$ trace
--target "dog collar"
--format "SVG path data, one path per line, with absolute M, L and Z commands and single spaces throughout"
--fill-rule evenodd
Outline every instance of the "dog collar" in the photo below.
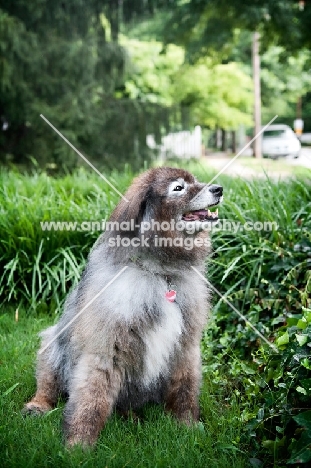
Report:
M 166 276 L 166 280 L 168 287 L 168 291 L 166 291 L 165 295 L 166 299 L 170 302 L 175 302 L 176 296 L 176 290 L 172 289 L 172 285 L 171 278 L 170 276 Z
M 177 292 L 176 291 L 173 287 L 176 285 L 172 285 L 172 280 L 171 276 L 167 275 L 164 275 L 167 285 L 168 289 L 165 293 L 165 297 L 168 301 L 172 303 L 175 302 Z M 142 263 L 139 257 L 131 257 L 130 260 L 140 268 L 146 271 L 150 272 Z M 158 274 L 162 276 L 159 272 Z

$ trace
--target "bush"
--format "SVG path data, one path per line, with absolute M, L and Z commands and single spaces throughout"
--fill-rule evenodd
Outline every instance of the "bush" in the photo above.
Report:
M 277 346 L 276 351 L 260 339 L 250 326 L 220 299 L 214 306 L 213 319 L 205 334 L 203 345 L 205 371 L 214 376 L 214 381 L 228 388 L 228 401 L 239 396 L 242 408 L 242 418 L 246 424 L 246 440 L 252 440 L 252 453 L 256 456 L 269 449 L 275 461 L 289 459 L 289 463 L 310 461 L 310 425 L 302 424 L 307 429 L 297 428 L 303 419 L 303 410 L 310 408 L 311 370 L 310 350 L 311 342 L 310 330 L 311 254 L 311 208 L 310 188 L 304 180 L 280 181 L 276 183 L 268 179 L 249 182 L 232 180 L 226 183 L 226 200 L 222 210 L 226 219 L 238 220 L 243 224 L 247 221 L 276 221 L 279 229 L 270 232 L 242 231 L 235 234 L 231 232 L 220 232 L 214 239 L 215 253 L 210 266 L 213 282 L 236 309 L 272 343 Z

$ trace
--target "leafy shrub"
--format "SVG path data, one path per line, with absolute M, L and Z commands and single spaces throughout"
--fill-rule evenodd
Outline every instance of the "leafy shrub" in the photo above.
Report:
M 229 195 L 222 209 L 225 218 L 233 220 L 239 219 L 243 223 L 248 220 L 271 220 L 278 222 L 278 229 L 270 232 L 242 231 L 235 234 L 231 232 L 219 232 L 214 239 L 215 253 L 210 263 L 210 273 L 217 288 L 224 293 L 227 300 L 277 348 L 276 350 L 264 343 L 247 323 L 220 298 L 213 310 L 213 319 L 205 333 L 203 344 L 204 370 L 213 375 L 214 381 L 228 389 L 227 401 L 239 397 L 242 409 L 241 417 L 246 422 L 245 440 L 252 440 L 253 455 L 258 456 L 267 450 L 272 454 L 275 463 L 287 459 L 290 463 L 306 461 L 310 455 L 307 446 L 310 442 L 308 429 L 297 428 L 302 412 L 310 407 L 311 362 L 310 358 L 311 254 L 311 204 L 309 187 L 303 180 L 281 181 L 277 184 L 272 181 L 233 182 L 229 182 Z

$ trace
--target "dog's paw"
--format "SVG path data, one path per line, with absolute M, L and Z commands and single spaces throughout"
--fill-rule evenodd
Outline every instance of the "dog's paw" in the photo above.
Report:
M 194 426 L 199 423 L 199 417 L 197 413 L 197 411 L 193 411 L 189 410 L 187 411 L 179 412 L 175 412 L 174 416 L 176 417 L 178 421 L 187 426 Z
M 25 415 L 30 415 L 39 416 L 51 410 L 53 408 L 46 402 L 41 402 L 31 401 L 26 404 L 22 410 L 22 414 Z
M 96 440 L 90 440 L 86 438 L 80 437 L 76 435 L 67 438 L 65 444 L 68 449 L 72 449 L 76 447 L 81 447 L 84 451 L 86 450 L 90 450 L 94 444 Z

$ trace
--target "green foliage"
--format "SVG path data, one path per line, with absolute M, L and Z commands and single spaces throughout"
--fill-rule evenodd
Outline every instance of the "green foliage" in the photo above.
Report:
M 14 2 L 2 2 L 0 13 L 0 106 L 2 110 L 0 118 L 0 161 L 7 163 L 15 162 L 24 166 L 35 159 L 44 168 L 51 165 L 58 169 L 78 166 L 79 160 L 73 152 L 40 117 L 41 113 L 79 149 L 105 168 L 123 167 L 124 163 L 130 163 L 136 170 L 143 165 L 144 160 L 150 160 L 153 156 L 146 144 L 146 135 L 150 133 L 159 134 L 169 121 L 167 108 L 161 104 L 134 99 L 125 92 L 125 81 L 129 64 L 125 50 L 118 42 L 121 13 L 119 4 L 108 0 L 101 2 L 88 2 L 84 0 L 64 2 L 56 1 L 52 5 L 45 0 L 27 3 L 22 0 Z M 140 10 L 141 2 L 137 2 L 136 7 Z M 7 128 L 3 132 L 3 123 Z
M 101 232 L 95 231 L 86 232 L 80 231 L 45 231 L 41 229 L 40 221 L 75 221 L 79 223 L 90 220 L 99 222 L 108 217 L 118 198 L 114 191 L 96 175 L 80 170 L 73 176 L 66 176 L 59 179 L 53 179 L 45 174 L 29 176 L 24 176 L 11 172 L 2 172 L 1 177 L 0 201 L 1 209 L 0 227 L 1 235 L 0 258 L 1 269 L 0 286 L 1 303 L 16 302 L 23 302 L 29 306 L 32 311 L 36 309 L 59 311 L 65 295 L 69 289 L 79 278 L 90 248 Z M 111 173 L 108 178 L 122 193 L 128 185 L 133 174 L 127 169 L 123 174 Z
M 309 70 L 310 66 L 310 50 L 302 48 L 294 55 L 288 53 L 284 47 L 272 45 L 265 50 L 261 47 L 262 50 L 260 59 L 261 63 L 261 70 L 260 74 L 261 80 L 262 116 L 262 121 L 267 122 L 277 114 L 280 122 L 286 119 L 285 123 L 293 124 L 293 120 L 296 118 L 296 106 L 298 98 L 305 95 L 311 87 L 311 82 Z M 235 31 L 234 41 L 231 48 L 224 60 L 226 62 L 230 61 L 243 63 L 245 73 L 251 76 L 252 72 L 251 68 L 252 32 L 240 29 Z M 309 112 L 304 100 L 303 116 L 304 120 L 308 119 Z
M 311 385 L 311 360 L 310 356 L 311 336 L 311 309 L 303 308 L 301 314 L 289 313 L 285 322 L 280 322 L 280 316 L 272 320 L 272 325 L 282 324 L 274 333 L 277 338 L 276 343 L 279 349 L 279 354 L 271 355 L 267 358 L 261 351 L 254 354 L 254 362 L 261 368 L 259 382 L 261 397 L 257 395 L 258 411 L 257 416 L 250 420 L 247 427 L 251 434 L 254 430 L 261 439 L 262 446 L 267 449 L 278 459 L 290 458 L 288 463 L 305 463 L 311 459 L 309 446 L 311 442 L 310 424 L 305 430 L 300 427 L 307 425 L 303 422 L 304 414 L 310 414 L 310 411 L 300 412 L 304 409 L 310 407 Z
M 244 64 L 244 73 L 252 76 L 251 65 L 252 35 L 255 30 L 261 33 L 261 49 L 262 117 L 262 122 L 268 121 L 277 114 L 282 120 L 291 125 L 296 117 L 296 100 L 310 91 L 310 52 L 311 36 L 310 31 L 311 7 L 310 2 L 304 2 L 304 11 L 299 10 L 299 2 L 290 0 L 282 1 L 248 0 L 242 3 L 238 0 L 230 1 L 180 0 L 170 9 L 163 35 L 166 42 L 182 45 L 185 49 L 187 61 L 192 64 L 207 57 L 215 63 L 227 64 L 233 61 Z M 226 108 L 220 105 L 219 112 L 216 108 L 218 122 L 226 122 Z M 234 123 L 235 116 L 242 121 L 244 117 L 240 114 L 234 115 L 234 109 L 228 109 Z M 308 120 L 306 127 L 310 126 L 308 108 L 304 107 L 303 117 Z M 231 82 L 223 84 L 231 92 Z M 200 113 L 200 109 L 196 109 L 195 114 Z M 231 75 L 231 80 L 234 84 L 235 80 Z M 204 115 L 209 115 L 208 108 Z M 223 128 L 231 128 L 231 124 Z
M 128 78 L 125 82 L 125 93 L 132 99 L 136 99 L 143 101 L 158 103 L 165 105 L 172 105 L 178 101 L 172 100 L 172 85 L 174 78 L 178 77 L 180 68 L 184 61 L 184 52 L 182 48 L 172 45 L 168 46 L 164 51 L 162 42 L 152 41 L 147 42 L 121 37 L 121 44 L 127 49 L 132 67 Z
M 242 6 L 240 0 L 233 0 L 229 2 L 225 0 L 212 1 L 200 0 L 178 0 L 175 5 L 166 27 L 166 38 L 167 42 L 179 43 L 187 47 L 190 59 L 211 53 L 215 55 L 224 53 L 226 55 L 233 47 L 236 29 L 244 29 L 252 32 L 256 30 L 260 30 L 265 48 L 272 44 L 281 45 L 291 52 L 297 52 L 303 47 L 309 48 L 311 43 L 310 25 L 311 15 L 311 10 L 309 2 L 304 2 L 304 9 L 300 10 L 298 1 L 286 0 L 244 0 Z
M 235 129 L 241 124 L 250 125 L 252 121 L 250 116 L 252 105 L 252 79 L 235 63 L 222 64 L 214 65 L 210 59 L 205 59 L 194 65 L 185 65 L 178 73 L 175 80 L 174 93 L 174 100 L 184 106 L 189 106 L 191 110 L 191 119 L 193 123 L 213 128 L 218 126 L 225 129 Z
M 238 396 L 243 407 L 242 418 L 247 424 L 245 438 L 252 441 L 252 455 L 266 458 L 265 451 L 269 450 L 275 463 L 295 458 L 309 436 L 304 433 L 302 442 L 294 442 L 299 439 L 301 430 L 294 423 L 292 417 L 310 406 L 310 381 L 311 375 L 310 346 L 311 342 L 310 327 L 311 260 L 310 213 L 311 200 L 308 188 L 303 180 L 278 182 L 266 181 L 238 182 L 225 180 L 223 184 L 227 190 L 226 202 L 221 210 L 226 219 L 237 220 L 244 225 L 245 221 L 275 221 L 278 225 L 278 230 L 262 232 L 240 230 L 236 233 L 222 231 L 214 235 L 215 254 L 210 263 L 210 274 L 218 290 L 224 293 L 229 302 L 252 323 L 262 335 L 278 346 L 278 354 L 261 340 L 251 327 L 220 299 L 214 306 L 212 322 L 205 335 L 203 349 L 205 371 L 214 378 L 214 382 L 228 388 L 228 401 Z M 230 390 L 235 385 L 235 392 Z
M 128 51 L 132 65 L 132 69 L 125 83 L 125 93 L 132 99 L 138 99 L 144 102 L 150 102 L 189 109 L 189 124 L 193 126 L 200 125 L 212 128 L 219 126 L 226 129 L 236 129 L 238 125 L 243 124 L 250 125 L 252 121 L 250 116 L 252 107 L 252 81 L 239 64 L 233 63 L 216 65 L 209 59 L 205 59 L 196 64 L 184 64 L 184 53 L 182 48 L 170 44 L 164 50 L 162 43 L 155 41 L 143 42 L 123 37 L 121 43 Z
M 77 147 L 97 164 L 107 169 L 122 168 L 126 161 L 136 170 L 154 157 L 146 143 L 146 135 L 153 134 L 157 139 L 171 128 L 177 129 L 199 124 L 212 128 L 218 126 L 230 130 L 241 124 L 249 125 L 252 106 L 250 66 L 249 38 L 255 24 L 259 24 L 264 44 L 273 41 L 283 43 L 282 47 L 273 47 L 264 54 L 262 72 L 264 119 L 278 113 L 292 120 L 294 113 L 294 100 L 310 88 L 310 80 L 306 72 L 309 56 L 304 50 L 294 58 L 286 56 L 286 46 L 282 38 L 284 26 L 280 30 L 280 17 L 287 25 L 286 34 L 296 36 L 290 45 L 294 45 L 298 32 L 301 37 L 307 34 L 305 19 L 310 15 L 310 8 L 306 6 L 304 14 L 300 14 L 297 2 L 247 2 L 242 9 L 237 1 L 231 2 L 182 1 L 142 0 L 115 2 L 108 0 L 87 2 L 83 0 L 64 2 L 57 0 L 52 5 L 45 0 L 26 3 L 22 0 L 14 2 L 3 1 L 0 10 L 0 106 L 2 110 L 0 126 L 8 127 L 0 133 L 0 161 L 7 163 L 17 163 L 24 167 L 37 160 L 40 167 L 73 168 L 80 162 L 77 156 L 39 117 L 42 113 Z M 169 41 L 185 47 L 188 62 L 182 66 L 184 51 Z M 162 38 L 166 38 L 166 46 L 161 45 Z M 120 36 L 120 30 L 125 31 L 126 36 Z M 136 40 L 139 34 L 145 42 Z
M 291 457 L 288 462 L 289 464 L 306 463 L 311 460 L 311 452 L 310 448 L 311 442 L 311 410 L 301 413 L 293 418 L 298 425 L 303 427 L 302 433 L 300 438 L 297 442 L 296 440 L 290 445 L 291 451 Z M 309 388 L 310 386 L 311 379 L 309 379 Z
M 298 52 L 296 56 L 286 56 L 284 48 L 280 47 L 271 47 L 261 56 L 261 78 L 262 90 L 263 120 L 268 119 L 277 114 L 286 117 L 296 118 L 296 105 L 298 98 L 306 94 L 311 87 L 311 79 L 309 71 L 310 57 L 310 52 L 304 49 Z

